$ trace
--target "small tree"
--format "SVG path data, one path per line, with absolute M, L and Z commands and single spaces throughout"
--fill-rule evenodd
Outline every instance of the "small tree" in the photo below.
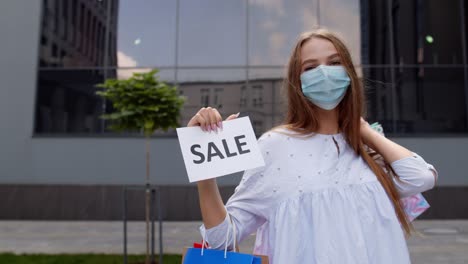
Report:
M 114 112 L 100 116 L 110 121 L 110 128 L 115 131 L 138 131 L 144 133 L 146 146 L 146 197 L 145 206 L 146 228 L 146 263 L 149 264 L 149 242 L 150 238 L 149 234 L 150 188 L 150 137 L 158 128 L 166 131 L 170 128 L 175 128 L 179 126 L 178 119 L 185 99 L 178 94 L 177 88 L 159 80 L 157 74 L 159 70 L 155 69 L 146 73 L 134 73 L 132 77 L 123 80 L 115 79 L 108 79 L 102 84 L 96 86 L 104 89 L 101 91 L 97 91 L 96 94 L 112 102 Z

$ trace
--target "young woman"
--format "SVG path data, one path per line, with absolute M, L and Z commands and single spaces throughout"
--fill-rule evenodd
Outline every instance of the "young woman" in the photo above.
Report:
M 400 198 L 423 192 L 434 187 L 437 177 L 436 169 L 417 154 L 395 143 L 374 131 L 362 117 L 365 113 L 365 103 L 363 85 L 357 75 L 348 50 L 342 41 L 327 30 L 302 33 L 289 60 L 284 87 L 287 91 L 288 107 L 284 123 L 263 134 L 258 141 L 267 166 L 245 171 L 242 180 L 229 200 L 224 206 L 215 179 L 198 182 L 199 198 L 204 225 L 199 229 L 213 248 L 224 248 L 227 233 L 234 223 L 237 230 L 236 241 L 240 242 L 247 236 L 256 231 L 255 254 L 268 255 L 272 264 L 321 263 L 373 263 L 411 263 L 404 235 L 410 235 L 412 228 L 399 202 Z M 187 126 L 201 126 L 204 131 L 220 129 L 222 117 L 214 107 L 201 108 L 189 122 Z M 378 165 L 366 150 L 366 145 L 382 156 L 398 177 L 390 177 L 386 168 Z M 233 246 L 233 236 L 228 239 L 228 247 Z M 232 114 L 227 120 L 238 117 Z

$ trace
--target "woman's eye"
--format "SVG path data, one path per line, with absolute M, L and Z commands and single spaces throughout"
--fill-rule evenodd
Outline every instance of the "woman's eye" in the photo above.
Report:
M 339 61 L 334 61 L 329 64 L 331 65 L 341 65 L 341 62 Z
M 304 68 L 304 71 L 306 71 L 316 68 L 316 66 L 308 66 Z

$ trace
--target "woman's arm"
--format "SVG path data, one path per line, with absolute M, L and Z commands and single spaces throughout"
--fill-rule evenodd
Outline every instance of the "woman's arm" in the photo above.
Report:
M 202 217 L 204 224 L 207 229 L 217 226 L 226 218 L 226 211 L 222 199 L 220 195 L 218 185 L 217 187 L 216 179 L 210 179 L 197 182 L 198 189 L 199 195 L 199 199 Z
M 210 179 L 197 182 L 201 212 L 204 224 L 207 229 L 218 225 L 223 222 L 226 216 L 226 211 L 217 186 L 216 179 Z M 218 131 L 218 129 L 222 129 L 222 118 L 218 111 L 215 108 L 207 107 L 205 108 L 201 108 L 191 119 L 186 127 L 199 126 L 206 132 Z M 228 116 L 227 120 L 229 120 L 237 118 L 238 114 Z
M 394 183 L 400 194 L 403 197 L 409 196 L 426 191 L 434 187 L 437 180 L 438 174 L 434 167 L 417 154 L 390 140 L 378 132 L 371 128 L 367 122 L 361 119 L 361 135 L 364 143 L 382 156 L 386 162 L 390 164 L 398 177 L 393 179 Z
M 387 163 L 391 163 L 397 160 L 412 156 L 413 152 L 398 144 L 388 139 L 384 136 L 370 127 L 368 123 L 361 118 L 361 134 L 364 144 L 365 144 L 378 153 L 383 156 Z
M 229 199 L 223 209 L 225 212 L 224 219 L 222 215 L 218 216 L 217 222 L 221 219 L 220 223 L 210 228 L 206 225 L 208 221 L 204 220 L 205 224 L 200 227 L 202 237 L 205 233 L 207 240 L 211 247 L 217 249 L 224 248 L 226 241 L 226 235 L 229 233 L 227 244 L 230 249 L 233 247 L 234 241 L 232 234 L 232 225 L 235 224 L 236 228 L 236 240 L 239 244 L 245 238 L 256 230 L 260 226 L 266 222 L 266 214 L 269 203 L 265 199 L 264 195 L 261 194 L 260 190 L 263 184 L 261 175 L 265 173 L 265 167 L 257 167 L 259 168 L 245 170 L 241 182 L 236 188 L 233 195 Z M 210 217 L 214 215 L 209 211 Z M 208 206 L 208 203 L 201 203 L 204 204 Z
M 260 216 L 262 209 L 265 204 L 259 201 L 262 197 L 257 194 L 256 190 L 260 184 L 258 180 L 263 168 L 245 170 L 242 182 L 236 188 L 235 192 L 230 198 L 226 205 L 224 205 L 215 178 L 197 182 L 199 194 L 200 207 L 204 224 L 200 228 L 201 233 L 207 240 L 211 247 L 216 249 L 223 248 L 226 243 L 228 248 L 232 248 L 234 243 L 234 238 L 231 231 L 234 223 L 237 231 L 236 241 L 241 242 L 248 235 L 265 222 L 264 216 Z M 222 120 L 218 111 L 213 108 L 203 108 L 189 121 L 188 126 L 201 126 L 204 131 L 209 132 L 216 131 L 222 128 Z M 228 116 L 227 120 L 236 119 L 239 114 Z M 230 234 L 227 241 L 225 235 Z

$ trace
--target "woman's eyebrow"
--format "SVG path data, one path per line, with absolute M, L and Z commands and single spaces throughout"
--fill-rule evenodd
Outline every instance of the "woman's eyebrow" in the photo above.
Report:
M 302 63 L 302 67 L 305 64 L 310 62 L 311 63 L 315 63 L 319 60 L 315 59 L 307 59 L 303 62 Z M 335 53 L 327 57 L 328 60 L 332 59 L 336 58 L 334 57 L 340 58 L 339 54 L 337 53 Z
M 303 65 L 309 62 L 313 63 L 317 62 L 317 59 L 309 59 L 305 60 L 302 64 Z
M 328 55 L 328 59 L 332 59 L 336 57 L 340 58 L 339 57 L 339 55 L 340 54 L 336 53 L 334 54 L 333 54 L 329 56 Z

